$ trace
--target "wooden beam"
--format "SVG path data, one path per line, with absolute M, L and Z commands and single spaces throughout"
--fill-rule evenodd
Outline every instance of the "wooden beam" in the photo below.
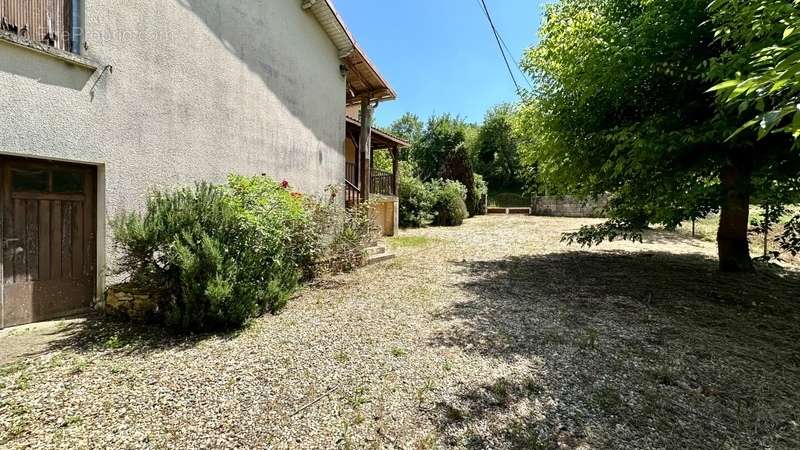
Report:
M 394 196 L 399 196 L 399 150 L 397 146 L 396 146 L 391 149 L 392 159 L 393 183 L 392 187 Z
M 368 95 L 361 98 L 361 109 L 360 118 L 361 126 L 359 143 L 361 166 L 361 176 L 360 185 L 362 192 L 362 201 L 368 201 L 370 196 L 371 172 L 370 174 L 371 162 L 371 137 L 372 109 L 370 103 L 370 98 Z

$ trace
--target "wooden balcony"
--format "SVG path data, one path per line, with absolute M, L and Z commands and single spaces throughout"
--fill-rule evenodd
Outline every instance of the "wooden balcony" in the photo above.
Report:
M 388 196 L 396 196 L 395 187 L 395 174 L 378 170 L 373 170 L 371 174 L 371 193 Z

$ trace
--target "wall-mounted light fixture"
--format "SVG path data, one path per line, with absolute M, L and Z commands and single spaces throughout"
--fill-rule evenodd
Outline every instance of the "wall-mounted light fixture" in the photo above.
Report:
M 342 77 L 347 77 L 349 71 L 348 67 L 344 64 L 340 64 L 340 68 L 339 66 L 340 72 Z

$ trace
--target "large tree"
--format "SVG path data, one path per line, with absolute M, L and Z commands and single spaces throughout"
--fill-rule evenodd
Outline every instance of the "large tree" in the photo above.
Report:
M 439 177 L 443 166 L 450 153 L 465 144 L 467 125 L 463 119 L 449 114 L 438 116 L 433 116 L 429 118 L 424 129 L 412 148 L 410 153 L 420 172 L 420 176 L 424 181 Z
M 405 113 L 405 114 L 393 122 L 389 127 L 387 131 L 413 145 L 415 143 L 419 140 L 422 134 L 424 127 L 423 123 L 418 116 L 412 113 Z
M 514 109 L 512 105 L 504 104 L 495 107 L 488 111 L 478 132 L 476 141 L 473 145 L 476 162 L 476 170 L 482 173 L 491 186 L 496 187 L 515 188 L 521 186 L 521 167 L 517 139 L 514 133 L 513 126 Z
M 661 224 L 670 227 L 717 210 L 721 212 L 718 240 L 720 268 L 727 271 L 752 271 L 747 234 L 750 198 L 756 191 L 755 178 L 771 176 L 778 161 L 789 157 L 785 138 L 777 136 L 759 141 L 751 131 L 729 138 L 740 125 L 737 111 L 720 106 L 708 89 L 724 78 L 721 70 L 711 70 L 714 62 L 729 50 L 715 35 L 706 1 L 693 0 L 563 0 L 547 8 L 547 17 L 541 31 L 541 42 L 526 55 L 524 65 L 536 80 L 536 90 L 524 103 L 519 116 L 523 126 L 538 133 L 531 153 L 544 182 L 565 191 L 585 196 L 610 195 L 610 222 L 602 226 L 585 228 L 572 237 L 583 244 L 620 236 L 635 237 L 647 224 Z

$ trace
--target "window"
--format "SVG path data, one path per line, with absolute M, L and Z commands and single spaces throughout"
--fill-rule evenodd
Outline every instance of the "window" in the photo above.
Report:
M 0 30 L 12 33 L 36 42 L 41 42 L 58 49 L 78 53 L 80 45 L 79 10 L 79 0 L 1 0 L 0 5 Z
M 84 177 L 82 173 L 66 170 L 55 170 L 52 174 L 52 191 L 55 193 L 79 193 L 83 192 Z
M 15 192 L 47 192 L 49 185 L 49 173 L 44 170 L 25 170 L 17 169 L 12 171 L 12 187 Z
M 12 190 L 15 192 L 38 193 L 75 194 L 79 194 L 84 192 L 84 185 L 85 175 L 82 171 L 63 168 L 54 169 L 38 168 L 30 169 L 13 169 L 11 172 L 11 178 Z

